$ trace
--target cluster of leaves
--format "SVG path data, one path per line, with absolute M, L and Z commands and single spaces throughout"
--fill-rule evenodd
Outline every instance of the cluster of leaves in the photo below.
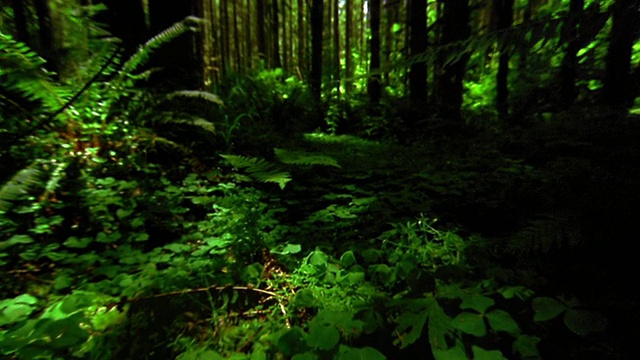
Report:
M 406 207 L 424 199 L 406 190 L 395 192 L 390 188 L 403 186 L 397 178 L 372 191 L 355 184 L 364 180 L 385 179 L 386 171 L 369 164 L 370 172 L 347 179 L 353 184 L 336 184 L 332 191 L 300 187 L 306 196 L 296 201 L 283 201 L 294 171 L 304 180 L 329 176 L 364 159 L 383 156 L 382 152 L 369 154 L 366 142 L 348 149 L 350 164 L 317 152 L 276 148 L 273 161 L 252 154 L 266 155 L 260 145 L 280 139 L 264 131 L 281 128 L 276 121 L 288 121 L 306 95 L 294 79 L 281 82 L 279 72 L 263 72 L 227 88 L 225 101 L 209 92 L 179 91 L 166 96 L 171 108 L 177 99 L 215 104 L 194 115 L 180 108 L 181 117 L 144 110 L 147 104 L 164 104 L 156 99 L 127 106 L 121 99 L 147 99 L 133 84 L 144 75 L 132 75 L 153 50 L 198 22 L 190 18 L 149 41 L 109 82 L 93 84 L 97 91 L 75 104 L 85 104 L 84 109 L 69 108 L 67 125 L 27 139 L 11 150 L 32 165 L 16 173 L 0 190 L 0 265 L 7 286 L 2 289 L 0 304 L 0 352 L 19 359 L 51 358 L 127 359 L 150 353 L 157 358 L 316 359 L 377 359 L 433 355 L 436 359 L 539 357 L 538 345 L 546 334 L 535 325 L 561 318 L 570 330 L 584 337 L 606 325 L 602 316 L 581 309 L 575 301 L 536 296 L 528 288 L 474 275 L 466 251 L 474 239 L 466 239 L 454 231 L 438 229 L 427 216 L 403 223 L 389 217 L 388 205 Z M 205 166 L 194 154 L 194 138 L 166 138 L 145 127 L 172 123 L 189 132 L 196 128 L 223 139 L 227 150 L 235 145 L 252 155 L 222 155 L 227 163 L 249 175 L 225 170 L 219 159 Z M 413 175 L 433 193 L 458 195 L 472 179 L 468 173 L 449 178 L 420 169 Z M 31 88 L 26 80 L 7 81 L 12 90 L 44 102 L 45 92 Z M 35 55 L 16 45 L 5 46 L 7 54 L 33 59 Z M 284 191 L 276 194 L 253 181 L 277 183 Z M 153 161 L 170 152 L 186 162 Z M 384 148 L 389 163 L 397 162 L 391 148 Z M 423 343 L 429 345 L 409 354 L 410 346 Z M 415 164 L 402 158 L 403 167 L 410 168 Z M 508 169 L 520 171 L 522 166 L 513 163 Z M 300 204 L 310 198 L 317 200 L 312 204 Z M 380 230 L 391 219 L 391 229 Z M 314 171 L 318 165 L 332 171 Z M 29 68 L 23 62 L 13 67 Z

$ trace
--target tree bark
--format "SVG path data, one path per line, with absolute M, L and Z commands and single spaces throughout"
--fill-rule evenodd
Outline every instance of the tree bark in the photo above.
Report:
M 466 67 L 469 57 L 469 53 L 464 53 L 455 60 L 447 64 L 445 64 L 439 77 L 437 82 L 438 88 L 437 94 L 439 107 L 441 105 L 441 116 L 454 120 L 461 120 L 461 109 L 463 97 L 463 88 L 462 84 L 465 73 Z M 442 30 L 441 45 L 443 46 L 465 40 L 470 36 L 470 29 L 469 24 L 470 12 L 468 0 L 447 0 L 444 6 L 442 21 Z M 464 51 L 464 49 L 454 49 L 451 51 Z
M 280 0 L 272 0 L 272 36 L 273 58 L 272 57 L 273 64 L 273 68 L 282 68 L 282 63 L 280 58 L 279 37 L 279 25 L 278 2 Z
M 570 0 L 570 7 L 563 33 L 564 41 L 566 44 L 565 54 L 561 65 L 560 78 L 560 100 L 563 107 L 568 107 L 576 100 L 578 93 L 575 85 L 577 74 L 577 54 L 580 48 L 579 39 L 579 22 L 583 13 L 584 7 L 584 0 Z
M 334 85 L 337 90 L 338 97 L 340 95 L 341 70 L 340 55 L 340 31 L 339 25 L 340 21 L 339 16 L 339 0 L 335 0 L 333 8 L 333 38 L 334 72 L 333 77 Z
M 370 0 L 369 3 L 370 29 L 371 33 L 370 48 L 370 56 L 371 54 L 369 70 L 370 70 L 368 85 L 368 94 L 370 102 L 373 104 L 379 103 L 381 96 L 381 85 L 380 62 L 380 7 L 381 5 L 380 0 Z
M 350 95 L 352 90 L 353 84 L 353 77 L 352 50 L 351 48 L 352 44 L 351 40 L 352 34 L 352 16 L 353 18 L 352 0 L 346 0 L 345 3 L 346 11 L 345 34 L 345 76 L 346 80 L 345 85 L 345 91 L 348 98 Z
M 637 37 L 639 29 L 639 23 L 638 8 L 640 4 L 640 0 L 617 0 L 613 6 L 613 21 L 610 35 L 609 46 L 606 58 L 606 66 L 602 98 L 603 103 L 607 105 L 619 107 L 628 107 L 632 105 L 636 91 L 632 85 L 630 70 L 631 63 L 632 47 L 634 42 Z
M 426 0 L 410 0 L 409 15 L 409 29 L 410 33 L 409 46 L 410 55 L 412 59 L 408 78 L 409 80 L 409 93 L 411 103 L 415 106 L 421 106 L 427 100 L 427 63 L 423 61 L 421 62 L 415 62 L 415 57 L 425 53 L 427 49 L 427 27 L 426 8 L 427 4 Z
M 25 8 L 25 3 L 21 0 L 13 0 L 12 3 L 12 7 L 14 14 L 14 24 L 16 28 L 16 39 L 21 42 L 22 42 L 33 48 L 33 44 L 30 44 L 30 37 L 28 29 Z
M 310 84 L 312 96 L 317 102 L 321 101 L 322 69 L 323 56 L 322 47 L 323 39 L 322 35 L 323 29 L 323 0 L 312 0 L 311 11 L 311 19 L 312 51 L 311 65 Z
M 257 0 L 257 30 L 258 50 L 260 58 L 263 60 L 267 59 L 267 44 L 266 39 L 265 8 L 265 0 Z
M 508 48 L 509 44 L 499 36 L 498 44 L 499 58 L 499 65 L 496 77 L 496 105 L 498 113 L 501 119 L 507 119 L 509 114 L 508 95 L 509 97 L 508 80 L 510 53 Z M 514 0 L 495 0 L 496 11 L 497 15 L 497 26 L 498 34 L 502 34 L 504 30 L 508 29 L 512 26 L 513 18 L 513 10 Z

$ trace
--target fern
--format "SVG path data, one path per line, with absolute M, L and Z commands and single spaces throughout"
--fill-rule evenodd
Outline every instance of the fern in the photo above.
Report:
M 50 74 L 44 68 L 45 61 L 34 52 L 26 45 L 13 39 L 10 35 L 0 33 L 0 80 L 0 84 L 8 90 L 19 93 L 27 99 L 33 101 L 40 101 L 47 111 L 55 111 L 65 103 L 64 99 L 68 97 L 68 94 L 64 88 L 57 86 L 51 81 Z
M 27 195 L 42 183 L 43 172 L 39 169 L 41 161 L 37 161 L 16 174 L 0 188 L 0 213 L 4 213 L 11 209 L 13 202 L 22 198 Z
M 147 61 L 151 53 L 164 44 L 172 40 L 189 31 L 197 31 L 199 26 L 203 20 L 192 16 L 188 16 L 183 20 L 174 24 L 149 40 L 133 55 L 125 62 L 120 73 L 120 79 L 130 75 L 141 65 Z
M 218 135 L 214 124 L 211 122 L 200 117 L 194 116 L 189 114 L 176 112 L 163 112 L 158 115 L 153 113 L 154 118 L 150 121 L 156 125 L 160 124 L 177 125 L 187 125 L 196 127 L 204 131 L 213 135 Z
M 276 183 L 283 189 L 289 181 L 291 181 L 290 173 L 282 169 L 278 166 L 261 158 L 249 157 L 233 155 L 220 155 L 234 167 L 238 169 L 246 169 L 247 173 L 253 178 L 258 181 Z
M 312 153 L 300 151 L 290 151 L 290 150 L 275 148 L 275 154 L 279 161 L 285 164 L 300 165 L 315 165 L 330 166 L 334 167 L 341 168 L 337 161 L 331 157 L 324 155 L 316 153 Z
M 177 91 L 167 95 L 167 98 L 171 100 L 172 99 L 177 97 L 194 98 L 202 99 L 208 102 L 214 103 L 224 107 L 224 103 L 221 98 L 217 95 L 207 92 L 203 91 L 189 90 L 185 90 L 183 91 Z

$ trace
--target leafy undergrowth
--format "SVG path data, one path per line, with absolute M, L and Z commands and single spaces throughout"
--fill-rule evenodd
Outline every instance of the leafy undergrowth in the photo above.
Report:
M 413 144 L 313 133 L 295 136 L 318 126 L 303 86 L 293 79 L 283 81 L 281 72 L 262 72 L 256 78 L 240 77 L 219 88 L 222 95 L 186 90 L 166 94 L 135 91 L 132 71 L 148 57 L 149 51 L 193 25 L 187 19 L 150 41 L 111 78 L 94 84 L 84 97 L 80 96 L 61 120 L 26 128 L 22 118 L 7 112 L 2 128 L 13 141 L 0 153 L 14 171 L 0 189 L 0 354 L 12 359 L 385 359 L 490 359 L 585 358 L 586 354 L 599 359 L 625 358 L 625 332 L 608 330 L 608 323 L 627 329 L 638 318 L 634 300 L 611 282 L 632 269 L 633 257 L 624 244 L 634 232 L 632 217 L 640 176 L 636 169 L 640 131 L 630 121 L 612 122 L 608 115 L 562 114 L 552 122 L 521 131 L 437 126 Z M 18 46 L 20 72 L 7 72 L 4 76 L 24 75 L 9 89 L 43 105 L 42 115 L 58 110 L 56 101 L 64 94 L 37 70 L 40 64 L 25 46 Z M 385 139 L 383 126 L 370 131 Z
M 23 359 L 71 358 L 106 359 L 279 359 L 368 359 L 399 358 L 474 359 L 535 358 L 561 332 L 568 356 L 579 358 L 581 346 L 613 358 L 614 349 L 608 349 L 594 336 L 606 327 L 606 319 L 597 312 L 588 311 L 568 292 L 535 293 L 547 282 L 529 266 L 508 268 L 499 264 L 505 253 L 513 254 L 514 239 L 502 249 L 493 248 L 530 213 L 546 210 L 543 198 L 526 210 L 513 203 L 512 196 L 533 196 L 517 186 L 529 182 L 532 194 L 544 189 L 544 176 L 522 160 L 509 159 L 484 142 L 463 140 L 447 144 L 441 139 L 410 147 L 347 136 L 309 134 L 298 150 L 278 150 L 273 160 L 226 155 L 212 171 L 174 171 L 141 162 L 139 154 L 126 144 L 110 143 L 113 150 L 60 165 L 53 161 L 35 164 L 11 180 L 34 183 L 29 196 L 19 197 L 5 207 L 0 245 L 3 273 L 0 349 L 7 356 Z M 498 236 L 496 240 L 471 235 L 472 221 L 463 232 L 453 225 L 464 223 L 468 209 L 478 210 L 477 217 L 489 219 L 505 213 L 504 227 L 498 231 L 479 227 L 474 231 Z M 527 254 L 545 250 L 529 243 Z M 60 181 L 51 193 L 52 181 Z

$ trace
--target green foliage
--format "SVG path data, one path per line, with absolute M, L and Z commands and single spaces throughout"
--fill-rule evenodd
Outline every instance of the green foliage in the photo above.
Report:
M 281 166 L 261 158 L 232 155 L 220 155 L 234 167 L 238 169 L 246 169 L 247 173 L 254 179 L 261 182 L 270 182 L 278 184 L 282 190 L 291 179 L 290 173 L 282 168 Z M 291 151 L 284 149 L 275 149 L 275 153 L 278 160 L 284 164 L 309 166 L 313 165 L 330 166 L 340 168 L 340 165 L 331 157 L 321 154 L 298 151 Z
M 68 95 L 64 88 L 57 85 L 51 80 L 51 75 L 42 67 L 46 62 L 26 45 L 15 40 L 8 34 L 0 33 L 0 82 L 2 89 L 19 94 L 26 100 L 40 102 L 46 111 L 54 112 L 64 104 Z M 8 103 L 22 110 L 25 105 L 19 100 L 16 101 L 6 98 L 3 91 L 2 100 L 8 99 Z M 7 124 L 4 115 L 0 125 L 11 130 L 14 124 Z

